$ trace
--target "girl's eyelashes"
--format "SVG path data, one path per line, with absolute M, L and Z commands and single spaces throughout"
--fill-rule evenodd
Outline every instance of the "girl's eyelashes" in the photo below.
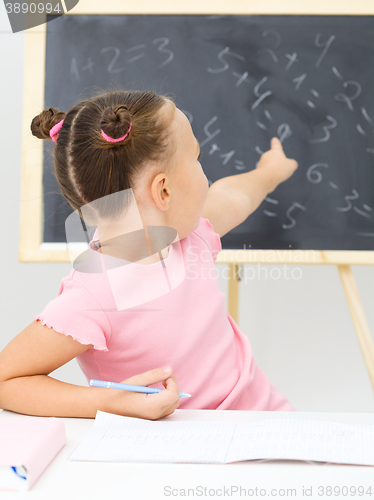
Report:
M 202 156 L 202 152 L 200 151 L 197 159 L 199 162 Z

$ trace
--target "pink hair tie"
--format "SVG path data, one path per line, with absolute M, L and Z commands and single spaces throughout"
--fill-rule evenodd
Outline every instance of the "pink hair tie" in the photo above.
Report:
M 63 123 L 64 123 L 64 119 L 62 119 L 62 120 L 52 127 L 49 133 L 50 136 L 54 142 L 57 142 L 57 135 L 62 127 Z
M 112 138 L 109 136 L 101 129 L 101 133 L 104 139 L 109 142 L 115 143 L 123 140 L 127 137 L 130 132 L 132 126 L 132 122 L 131 122 L 127 133 L 122 137 L 116 139 Z

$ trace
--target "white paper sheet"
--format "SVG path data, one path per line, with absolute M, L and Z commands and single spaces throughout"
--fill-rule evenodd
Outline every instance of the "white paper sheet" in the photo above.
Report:
M 278 459 L 307 460 L 363 465 L 374 465 L 374 426 L 346 424 L 314 420 L 280 419 L 261 420 L 243 423 L 219 422 L 180 422 L 152 421 L 116 415 L 98 411 L 94 425 L 90 432 L 69 458 L 75 461 L 151 462 L 186 463 L 227 463 L 255 459 Z

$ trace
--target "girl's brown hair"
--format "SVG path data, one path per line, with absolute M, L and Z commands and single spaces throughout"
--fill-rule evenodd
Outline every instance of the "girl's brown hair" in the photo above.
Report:
M 54 172 L 62 194 L 73 208 L 81 214 L 80 208 L 93 201 L 114 193 L 134 187 L 135 180 L 143 171 L 147 163 L 164 159 L 169 145 L 166 139 L 167 121 L 161 119 L 158 112 L 166 102 L 167 97 L 148 91 L 130 91 L 119 90 L 100 94 L 79 102 L 66 113 L 53 107 L 43 111 L 33 119 L 30 127 L 33 135 L 41 139 L 52 140 L 48 132 L 63 118 L 64 122 L 59 132 L 53 155 Z M 125 139 L 116 143 L 106 141 L 101 134 L 101 129 L 109 136 L 115 139 L 124 136 L 129 130 L 131 122 L 131 130 Z M 113 216 L 113 206 L 105 212 L 99 215 L 104 218 Z M 118 206 L 115 211 L 123 210 L 126 206 Z

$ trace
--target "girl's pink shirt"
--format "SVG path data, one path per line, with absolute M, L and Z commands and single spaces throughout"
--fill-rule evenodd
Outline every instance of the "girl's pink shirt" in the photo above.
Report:
M 88 250 L 91 273 L 73 269 L 61 282 L 57 297 L 49 302 L 41 314 L 33 316 L 45 325 L 82 343 L 93 346 L 76 358 L 88 381 L 92 379 L 121 382 L 133 376 L 155 368 L 171 365 L 180 390 L 191 394 L 192 398 L 180 398 L 180 409 L 195 409 L 297 411 L 256 364 L 249 340 L 225 309 L 225 295 L 219 288 L 215 260 L 222 247 L 220 238 L 207 218 L 201 217 L 198 227 L 185 238 L 171 244 L 166 259 L 149 265 L 142 265 L 106 256 L 96 251 L 97 230 Z M 162 383 L 153 386 L 163 388 Z

